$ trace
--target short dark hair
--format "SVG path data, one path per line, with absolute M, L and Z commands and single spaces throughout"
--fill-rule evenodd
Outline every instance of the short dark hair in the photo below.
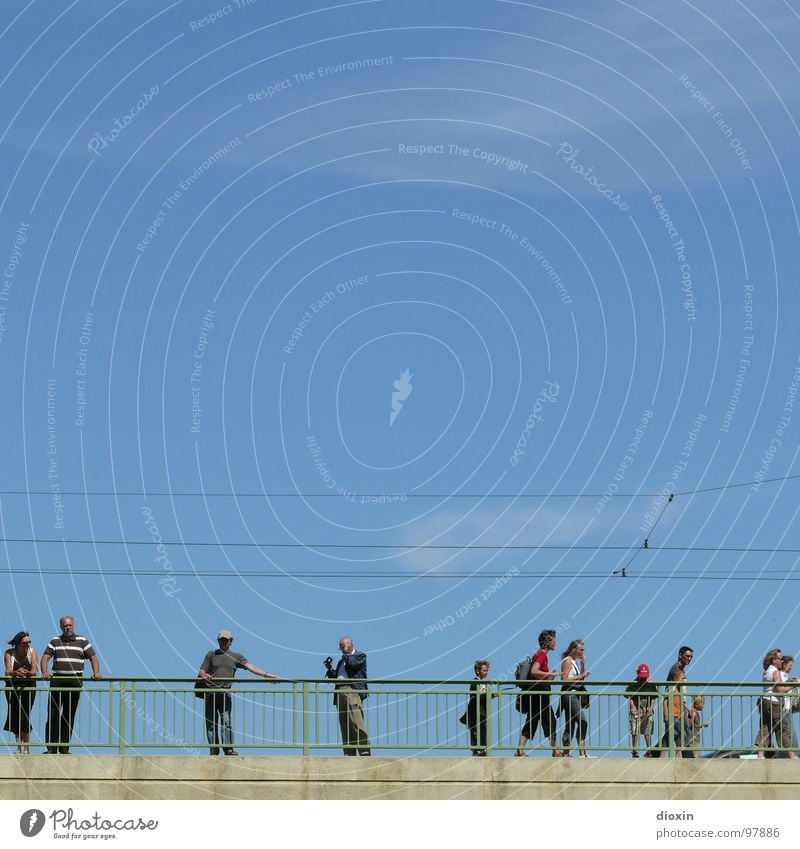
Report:
M 490 666 L 490 660 L 481 659 L 474 662 L 474 670 L 477 674 L 478 669 L 485 665 L 488 669 Z
M 554 629 L 545 629 L 539 634 L 538 641 L 540 647 L 544 647 L 550 640 L 551 638 L 556 637 L 557 633 Z
M 694 649 L 689 646 L 684 645 L 679 648 L 678 654 L 681 655 L 688 651 L 694 653 Z

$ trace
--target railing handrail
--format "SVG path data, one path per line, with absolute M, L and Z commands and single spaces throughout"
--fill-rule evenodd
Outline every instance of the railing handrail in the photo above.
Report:
M 250 675 L 232 678 L 214 677 L 215 682 L 240 684 L 259 682 L 263 684 L 298 683 L 314 683 L 334 685 L 346 680 L 369 684 L 385 684 L 459 685 L 468 686 L 477 682 L 475 678 L 459 679 L 383 678 L 353 679 L 338 679 L 323 677 L 281 677 L 266 679 Z M 579 684 L 586 686 L 589 690 L 600 687 L 630 687 L 636 679 L 563 681 L 559 679 L 543 682 L 530 681 L 522 682 L 487 678 L 480 681 L 495 688 L 524 689 L 519 685 L 530 685 L 541 683 L 550 688 L 553 694 L 560 692 L 561 687 Z M 194 684 L 199 676 L 184 677 L 116 676 L 103 675 L 100 679 L 62 674 L 58 674 L 46 679 L 40 677 L 19 679 L 28 682 L 41 682 L 48 683 L 55 678 L 71 678 L 92 683 L 116 682 L 135 683 L 179 683 Z M 709 681 L 694 680 L 678 682 L 682 690 L 717 687 L 732 688 L 744 687 L 762 689 L 770 685 L 760 680 L 732 681 Z M 676 682 L 648 679 L 647 683 L 662 688 L 673 686 Z M 7 683 L 16 679 L 5 676 Z

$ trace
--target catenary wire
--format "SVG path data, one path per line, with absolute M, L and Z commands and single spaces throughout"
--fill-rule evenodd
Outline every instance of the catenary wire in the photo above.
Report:
M 0 537 L 0 544 L 16 544 L 102 545 L 145 546 L 158 545 L 189 548 L 200 547 L 214 548 L 295 549 L 396 550 L 414 552 L 422 550 L 500 551 L 621 551 L 638 553 L 644 550 L 651 552 L 730 553 L 759 554 L 791 554 L 800 555 L 800 548 L 731 547 L 725 546 L 649 546 L 645 548 L 642 544 L 628 545 L 535 545 L 425 544 L 416 545 L 352 543 L 273 543 L 206 541 L 124 540 L 69 539 Z
M 601 498 L 608 493 L 426 493 L 405 492 L 401 493 L 315 492 L 174 492 L 63 490 L 58 495 L 65 496 L 90 497 L 136 497 L 153 498 L 158 497 L 249 498 L 335 498 L 339 499 L 368 498 L 418 498 L 441 499 L 459 498 L 474 499 L 499 498 L 509 499 L 526 498 Z M 675 497 L 750 486 L 756 482 L 751 480 L 742 482 L 675 492 Z M 52 490 L 0 490 L 0 496 L 53 496 Z M 627 498 L 656 498 L 664 493 L 627 493 L 615 492 L 612 497 L 616 499 Z M 800 473 L 757 481 L 760 485 L 800 479 Z
M 526 579 L 585 579 L 604 580 L 612 578 L 609 572 L 574 572 L 564 573 L 542 572 L 521 572 L 509 577 L 507 572 L 423 572 L 415 571 L 391 572 L 365 571 L 361 572 L 276 570 L 272 571 L 208 570 L 171 569 L 168 576 L 203 578 L 239 578 L 344 579 L 479 579 L 506 578 L 510 580 L 517 578 Z M 728 581 L 800 581 L 800 575 L 775 570 L 748 575 L 716 570 L 708 572 L 646 572 L 626 576 L 626 580 L 649 579 L 663 580 L 674 579 Z M 24 568 L 0 569 L 0 575 L 42 575 L 122 577 L 140 577 L 165 576 L 164 571 L 154 569 L 132 570 L 97 569 L 59 569 L 49 568 Z

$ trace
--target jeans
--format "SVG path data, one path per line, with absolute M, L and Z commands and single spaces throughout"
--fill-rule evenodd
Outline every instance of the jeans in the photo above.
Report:
M 575 694 L 561 696 L 561 712 L 564 716 L 564 728 L 562 736 L 562 747 L 569 748 L 573 734 L 581 747 L 585 740 L 588 724 L 583 715 L 580 696 Z
M 689 733 L 683 717 L 673 719 L 674 747 L 681 747 L 689 745 Z M 669 725 L 665 729 L 661 744 L 661 748 L 666 750 L 669 746 Z M 690 750 L 679 753 L 681 757 L 688 758 L 694 758 L 696 753 Z
M 210 745 L 210 751 L 212 755 L 218 754 L 220 742 L 224 750 L 233 747 L 233 740 L 231 718 L 231 711 L 232 705 L 230 693 L 218 690 L 210 692 L 204 695 L 205 707 L 205 720 L 207 740 Z M 218 718 L 219 720 L 221 734 L 218 736 L 217 732 Z

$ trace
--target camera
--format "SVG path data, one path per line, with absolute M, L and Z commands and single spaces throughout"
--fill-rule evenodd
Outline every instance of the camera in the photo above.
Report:
M 330 667 L 332 666 L 333 662 L 333 660 L 331 656 L 329 656 L 325 658 L 323 662 L 325 666 Z

